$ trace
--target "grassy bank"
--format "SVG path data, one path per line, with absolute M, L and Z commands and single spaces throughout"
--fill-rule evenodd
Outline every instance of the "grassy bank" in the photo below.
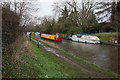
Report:
M 30 47 L 25 49 L 24 43 L 22 44 L 16 44 L 19 45 L 16 49 L 16 53 L 15 53 L 11 55 L 11 53 L 9 56 L 9 54 L 3 57 L 4 62 L 3 69 L 3 78 L 88 78 L 89 76 L 81 71 L 80 69 L 75 69 L 77 68 L 72 65 L 64 61 L 58 57 L 57 57 L 49 52 L 45 51 L 43 47 L 41 45 L 38 49 L 35 43 L 30 41 L 31 42 L 26 41 L 25 44 L 25 45 Z M 30 49 L 32 50 L 29 50 Z M 23 52 L 20 52 L 21 51 Z
M 114 44 L 116 42 L 114 41 L 118 39 L 118 32 L 107 32 L 105 33 L 101 33 L 91 34 L 97 36 L 100 38 L 100 39 L 102 43 L 107 44 Z
M 60 50 L 60 49 L 53 46 L 49 45 L 44 42 L 41 43 L 43 43 L 47 46 L 55 49 L 59 51 L 67 56 L 68 56 L 68 58 L 72 60 L 76 60 L 80 62 L 77 63 L 80 64 L 85 67 L 91 70 L 94 70 L 101 73 L 109 76 L 110 77 L 116 78 L 120 77 L 119 75 L 109 70 L 104 69 L 86 60 L 82 59 L 78 57 L 68 53 L 62 50 Z M 35 38 L 34 37 L 34 39 L 35 39 Z M 40 40 L 40 42 L 41 42 L 41 41 Z

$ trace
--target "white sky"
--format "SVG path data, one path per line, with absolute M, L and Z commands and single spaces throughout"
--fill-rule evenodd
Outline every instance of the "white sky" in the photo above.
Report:
M 9 2 L 10 1 L 19 1 L 17 2 L 22 1 L 28 2 L 26 1 L 36 3 L 38 4 L 32 7 L 35 7 L 40 8 L 39 11 L 35 12 L 32 12 L 34 16 L 39 17 L 49 16 L 53 16 L 53 12 L 52 9 L 53 11 L 53 6 L 52 6 L 54 2 L 57 2 L 62 0 L 3 0 Z M 98 1 L 96 2 L 101 1 L 101 2 L 108 1 L 120 1 L 120 0 L 83 0 L 86 1 Z M 80 1 L 82 0 L 77 0 Z M 2 0 L 0 0 L 1 2 Z
M 29 1 L 33 2 L 37 2 L 38 5 L 36 6 L 34 6 L 40 8 L 39 11 L 34 14 L 34 16 L 40 17 L 49 16 L 53 16 L 53 12 L 52 9 L 53 11 L 53 6 L 52 6 L 54 2 L 57 2 L 61 0 L 28 0 Z M 118 0 L 83 0 L 86 1 L 98 1 L 96 2 L 101 1 L 101 2 L 108 1 L 120 1 Z M 82 0 L 77 0 L 80 1 Z M 26 0 L 26 1 L 27 1 L 27 0 Z
M 26 3 L 26 1 L 34 3 L 36 3 L 38 4 L 30 7 L 40 8 L 39 9 L 37 12 L 31 12 L 33 16 L 33 17 L 42 18 L 45 16 L 49 17 L 50 16 L 54 17 L 52 16 L 54 16 L 54 12 L 51 10 L 53 10 L 53 6 L 52 6 L 54 2 L 62 1 L 60 0 L 15 0 L 18 1 L 25 1 Z M 86 1 L 102 1 L 100 2 L 107 1 L 120 1 L 120 0 L 83 0 Z M 4 1 L 8 1 L 9 3 L 9 0 L 6 0 Z M 16 1 L 14 0 L 10 0 L 11 1 Z M 82 1 L 80 0 L 79 0 L 77 1 Z M 0 1 L 1 1 L 2 0 L 0 0 Z
M 53 10 L 52 12 L 53 8 L 52 6 L 54 2 L 49 2 L 45 1 L 47 2 L 44 1 L 36 3 L 39 5 L 37 7 L 40 9 L 33 15 L 36 15 L 38 17 L 51 16 L 52 16 Z
M 58 2 L 60 0 L 31 0 L 31 3 L 32 2 L 36 4 L 38 4 L 32 7 L 38 8 L 40 9 L 36 12 L 32 12 L 33 16 L 35 17 L 35 16 L 39 18 L 42 17 L 47 16 L 47 17 L 49 16 L 53 16 L 53 12 L 52 9 L 53 11 L 53 6 L 51 6 L 55 3 L 53 2 Z M 29 0 L 29 1 L 30 1 L 30 0 Z

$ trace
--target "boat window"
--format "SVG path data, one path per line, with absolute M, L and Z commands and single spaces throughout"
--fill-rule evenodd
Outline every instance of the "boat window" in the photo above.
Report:
M 77 34 L 76 36 L 79 38 L 81 38 L 82 34 Z
M 80 38 L 85 38 L 94 39 L 98 39 L 99 41 L 99 38 L 95 36 L 83 36 Z
M 82 36 L 78 35 L 76 36 L 79 38 Z
M 83 36 L 80 38 L 89 38 L 89 36 Z
M 74 37 L 78 37 L 75 35 L 71 36 Z

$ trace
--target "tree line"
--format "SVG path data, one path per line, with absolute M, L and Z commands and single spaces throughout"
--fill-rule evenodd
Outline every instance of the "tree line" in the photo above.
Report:
M 59 18 L 55 19 L 57 18 L 45 17 L 40 21 L 42 22 L 34 27 L 29 28 L 28 30 L 35 31 L 39 31 L 45 33 L 53 34 L 58 32 L 61 33 L 77 34 L 78 33 L 87 33 L 87 34 L 103 32 L 118 32 L 118 26 L 120 26 L 120 1 L 118 2 L 85 2 L 82 0 L 82 1 L 80 4 L 78 1 L 74 0 L 69 0 L 71 1 L 62 1 L 59 3 L 54 3 L 54 9 L 53 9 L 55 13 L 58 17 Z M 100 9 L 102 9 L 102 11 L 98 11 Z M 95 12 L 95 10 L 97 11 L 97 12 Z M 104 16 L 99 16 L 102 15 Z M 105 20 L 106 19 L 108 20 Z

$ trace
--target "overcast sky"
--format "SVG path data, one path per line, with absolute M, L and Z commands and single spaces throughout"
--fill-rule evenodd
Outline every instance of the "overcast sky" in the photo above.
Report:
M 39 8 L 39 10 L 37 12 L 32 12 L 33 15 L 33 17 L 42 18 L 42 17 L 47 16 L 47 17 L 52 16 L 53 17 L 54 16 L 54 12 L 52 11 L 53 10 L 53 6 L 52 6 L 55 2 L 58 2 L 62 0 L 31 0 L 31 2 L 36 3 L 38 4 L 31 7 L 36 7 L 36 8 Z M 111 0 L 98 0 L 103 2 L 103 1 L 111 1 Z M 92 0 L 92 1 L 97 1 L 97 0 Z M 81 0 L 78 0 L 78 1 L 81 1 Z M 30 0 L 29 0 L 30 1 Z M 90 0 L 89 1 L 90 1 Z M 116 0 L 115 1 L 116 1 Z
M 53 16 L 53 12 L 52 9 L 53 11 L 53 6 L 51 6 L 55 3 L 53 2 L 58 2 L 60 0 L 38 0 L 34 2 L 38 4 L 35 6 L 33 6 L 40 9 L 36 12 L 34 13 L 33 11 L 34 15 L 34 16 L 39 17 L 49 16 Z
M 46 16 L 52 15 L 52 11 L 53 7 L 52 6 L 54 2 L 38 2 L 39 6 L 38 7 L 40 8 L 38 12 L 37 11 L 36 15 L 41 17 Z
M 34 16 L 40 17 L 49 16 L 53 16 L 53 12 L 52 9 L 53 11 L 53 6 L 52 6 L 54 2 L 57 2 L 61 0 L 28 0 L 34 2 L 35 2 L 39 5 L 33 7 L 37 7 L 40 8 L 39 11 L 34 14 Z M 90 1 L 98 1 L 96 2 L 100 1 L 104 2 L 105 1 L 119 1 L 117 0 L 89 0 Z M 84 1 L 88 1 L 88 0 L 84 0 Z M 82 0 L 77 0 L 80 1 Z

